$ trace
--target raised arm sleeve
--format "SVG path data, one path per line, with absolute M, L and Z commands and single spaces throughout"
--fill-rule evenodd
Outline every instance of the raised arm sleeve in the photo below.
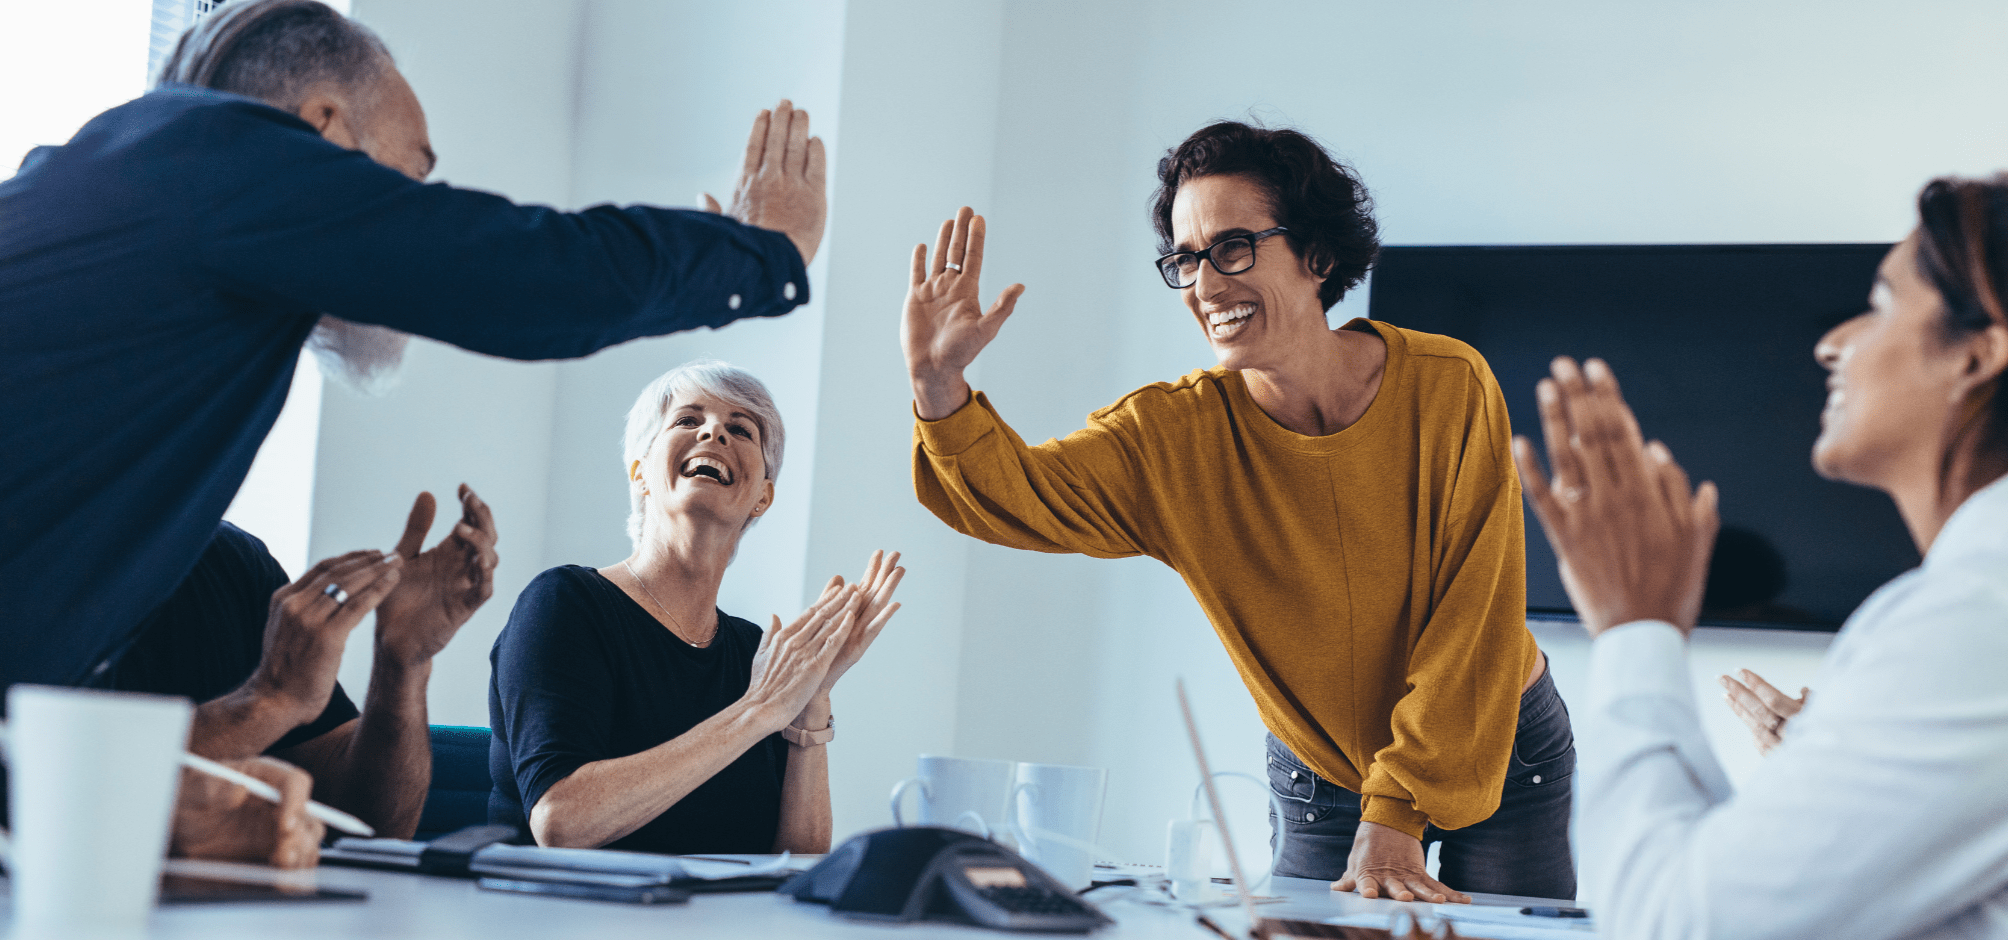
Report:
M 1434 516 L 1437 536 L 1432 548 L 1433 608 L 1410 653 L 1406 691 L 1391 715 L 1392 743 L 1378 751 L 1361 787 L 1363 819 L 1422 837 L 1426 823 L 1453 830 L 1481 822 L 1496 811 L 1517 726 L 1520 690 L 1539 653 L 1525 627 L 1525 561 L 1521 493 L 1508 448 L 1510 430 L 1503 396 L 1488 374 L 1475 375 L 1447 499 Z
M 934 514 L 956 530 L 994 544 L 1053 553 L 1080 553 L 1104 559 L 1147 554 L 1147 539 L 1133 500 L 1127 498 L 1142 481 L 1116 430 L 1097 422 L 1058 441 L 1030 447 L 1001 419 L 981 392 L 956 412 L 935 422 L 917 419 L 914 440 L 914 478 L 917 497 Z
M 518 359 L 574 358 L 633 338 L 730 323 L 738 318 L 780 315 L 809 300 L 808 282 L 800 255 L 786 236 L 704 212 L 641 207 L 598 206 L 576 213 L 519 204 L 489 193 L 414 181 L 356 151 L 336 147 L 287 114 L 248 102 L 204 109 L 185 129 L 217 149 L 216 164 L 184 173 L 204 196 L 189 247 L 189 262 L 200 279 L 261 301 L 399 329 L 484 353 Z

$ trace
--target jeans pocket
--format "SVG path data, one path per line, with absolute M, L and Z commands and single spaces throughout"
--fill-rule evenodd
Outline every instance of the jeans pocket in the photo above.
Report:
M 1310 804 L 1315 800 L 1317 778 L 1315 774 L 1302 766 L 1294 766 L 1271 755 L 1267 761 L 1267 772 L 1271 789 L 1286 808 L 1296 804 Z
M 1567 709 L 1549 684 L 1545 689 L 1536 685 L 1534 701 L 1530 702 L 1523 720 L 1516 729 L 1508 776 L 1509 783 L 1525 787 L 1545 786 L 1565 780 L 1573 774 L 1576 762 L 1572 730 Z
M 1350 799 L 1352 816 L 1358 814 L 1357 796 L 1337 785 L 1320 777 L 1279 742 L 1271 738 L 1267 752 L 1267 771 L 1270 788 L 1279 801 L 1288 822 L 1297 824 L 1314 823 L 1330 817 Z

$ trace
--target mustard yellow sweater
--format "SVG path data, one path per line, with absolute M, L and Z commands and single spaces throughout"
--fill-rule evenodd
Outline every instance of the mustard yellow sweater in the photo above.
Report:
M 1028 447 L 981 395 L 946 419 L 916 422 L 914 474 L 918 499 L 940 518 L 965 534 L 1015 548 L 1110 557 L 1149 555 L 1178 570 L 1212 623 L 1272 732 L 1321 776 L 1363 795 L 1363 818 L 1421 836 L 1426 823 L 1450 830 L 1483 821 L 1497 808 L 1516 727 L 1520 692 L 1540 653 L 1525 626 L 1522 498 L 1509 453 L 1510 425 L 1500 389 L 1480 354 L 1458 340 L 1355 320 L 1348 328 L 1377 330 L 1387 345 L 1386 367 L 1377 396 L 1359 422 L 1335 434 L 1309 438 L 1281 427 L 1254 404 L 1239 373 L 1217 368 L 1141 388 L 1091 416 L 1087 428 Z

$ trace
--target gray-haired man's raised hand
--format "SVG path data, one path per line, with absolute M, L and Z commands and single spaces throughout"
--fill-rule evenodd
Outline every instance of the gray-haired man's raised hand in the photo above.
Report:
M 746 224 L 781 232 L 791 238 L 806 265 L 812 261 L 823 235 L 827 213 L 825 149 L 820 139 L 808 135 L 810 115 L 783 99 L 773 111 L 763 110 L 754 122 L 740 175 L 727 209 L 708 194 L 702 195 L 706 211 L 725 214 Z

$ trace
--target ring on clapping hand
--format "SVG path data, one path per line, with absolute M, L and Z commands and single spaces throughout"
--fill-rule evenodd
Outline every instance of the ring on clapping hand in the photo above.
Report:
M 944 262 L 946 268 L 957 273 L 961 273 L 963 267 L 959 264 L 954 262 Z
M 331 584 L 322 592 L 332 599 L 338 605 L 344 604 L 349 597 L 346 591 L 338 584 Z
M 1583 491 L 1577 487 L 1565 487 L 1559 494 L 1563 500 L 1572 503 L 1580 501 L 1583 497 Z

